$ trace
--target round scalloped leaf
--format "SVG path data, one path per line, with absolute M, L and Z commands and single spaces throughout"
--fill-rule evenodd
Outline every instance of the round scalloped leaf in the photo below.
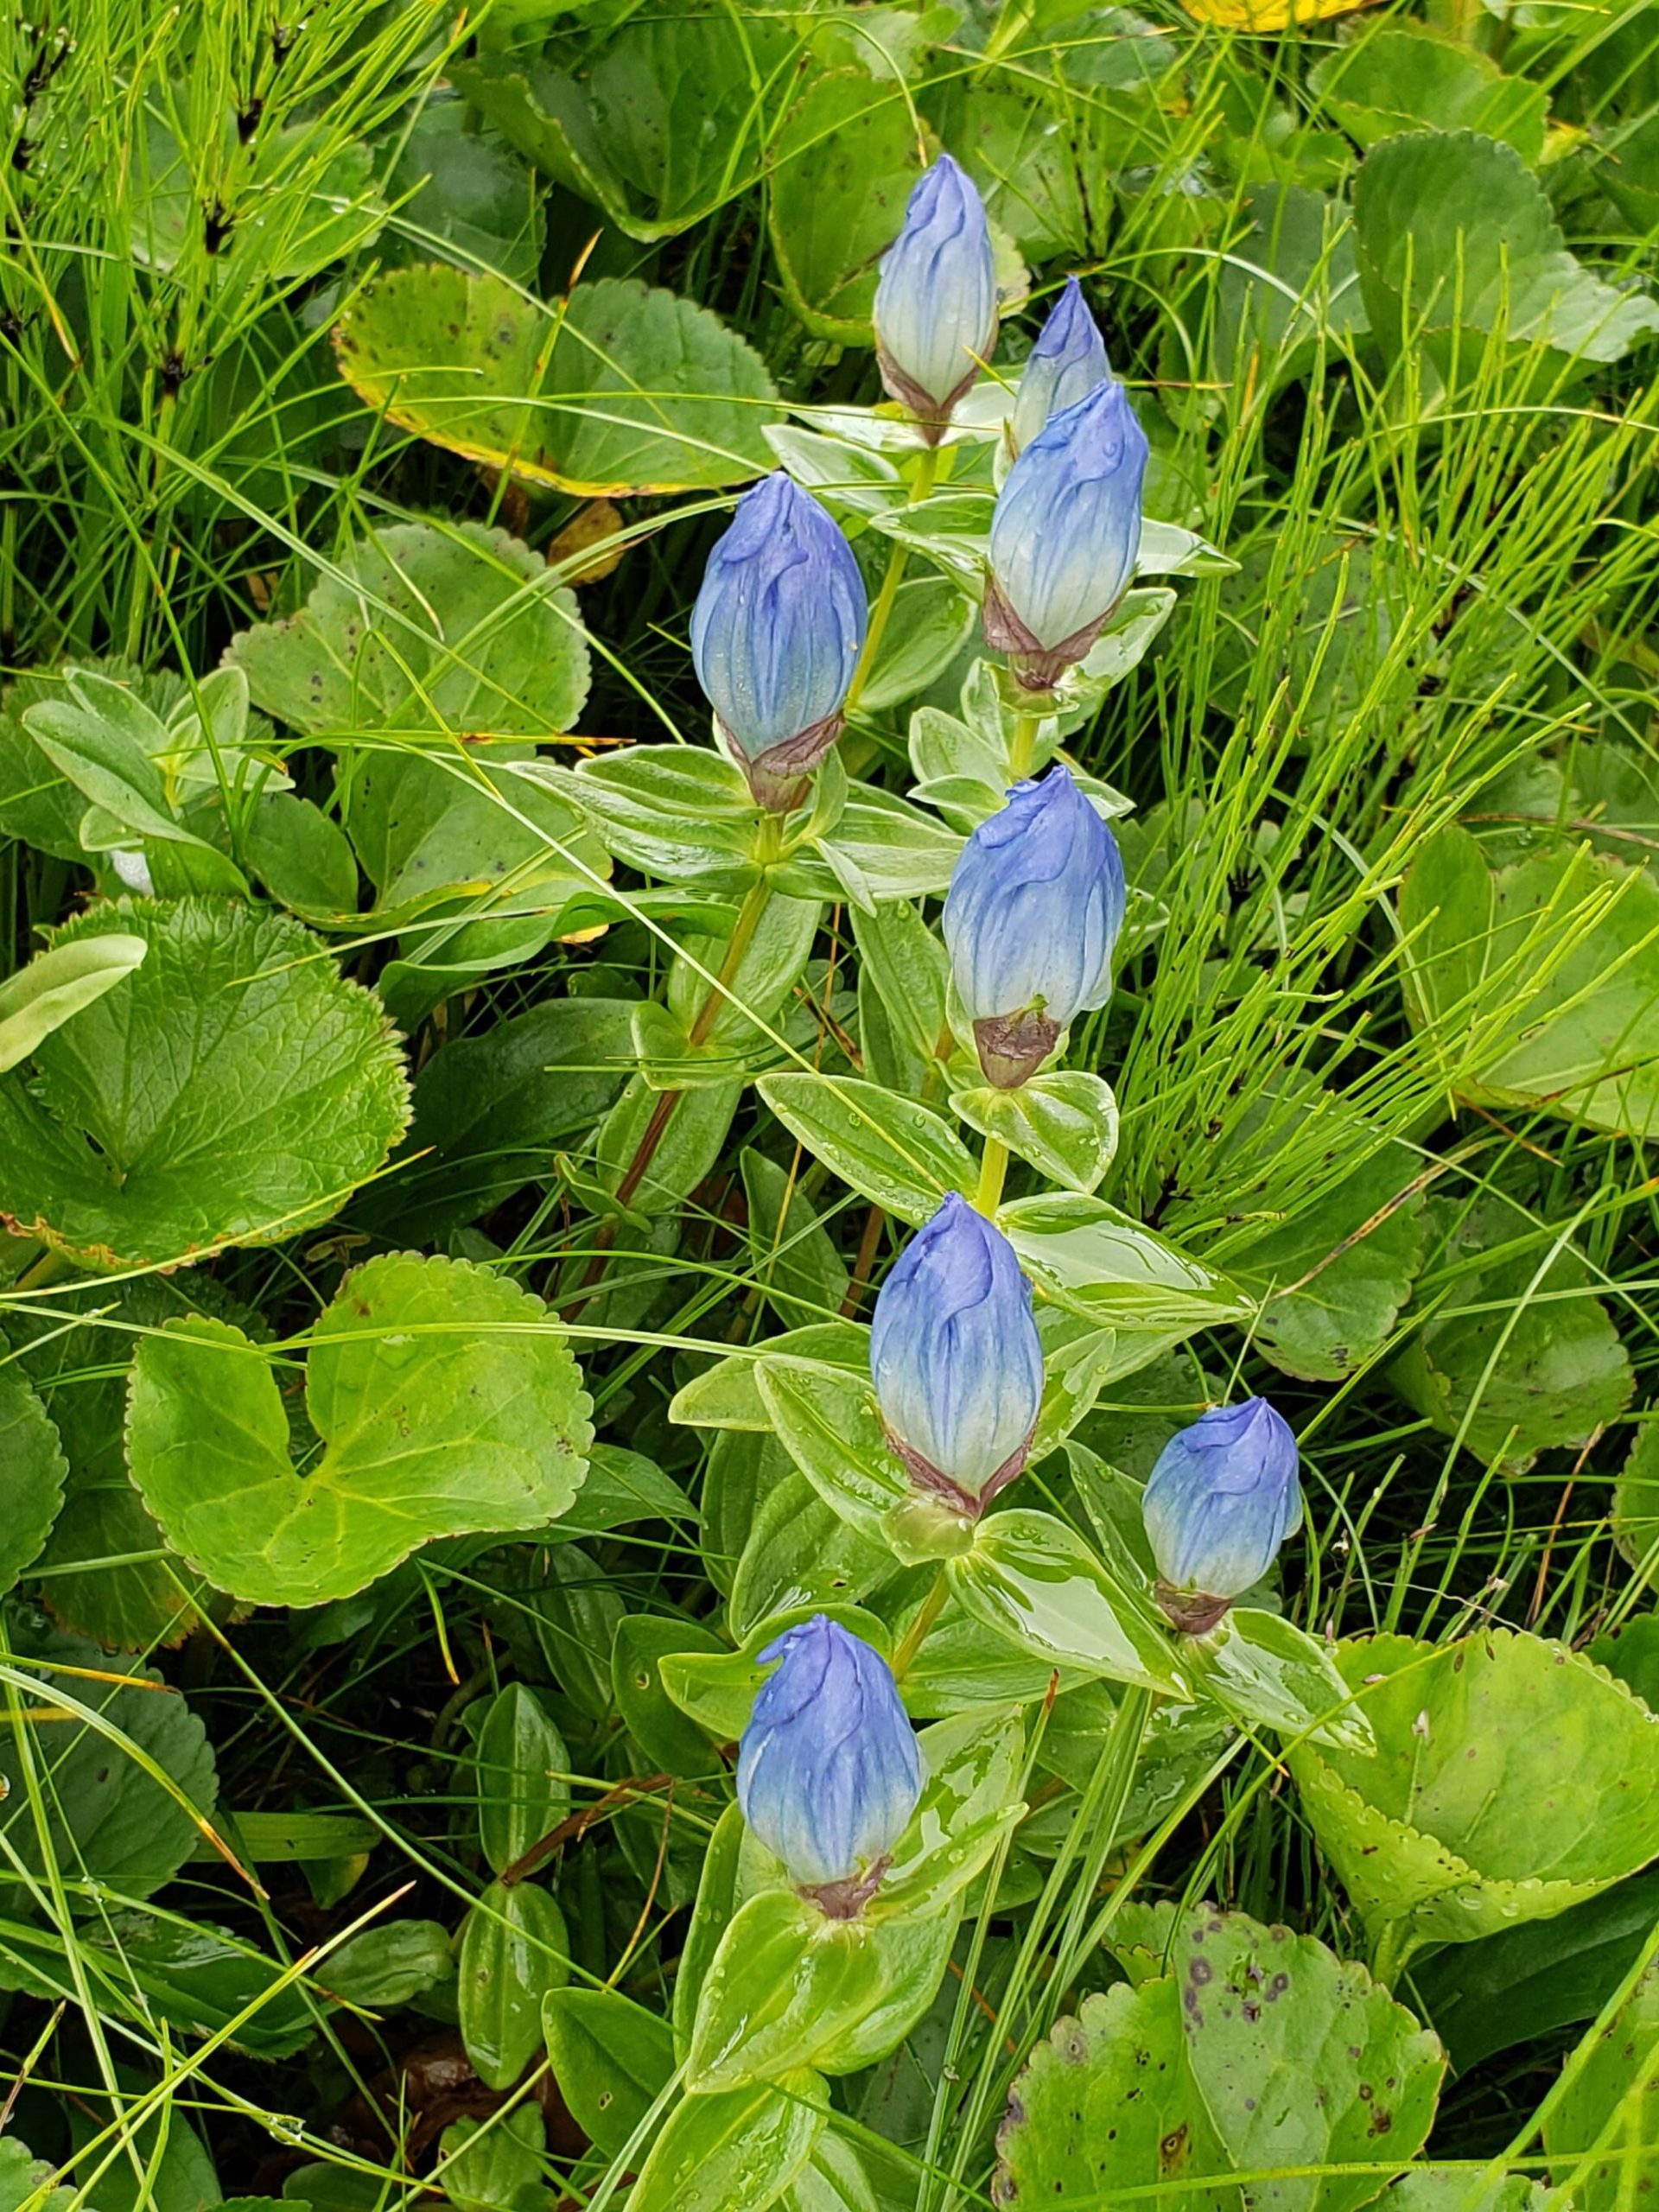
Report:
M 1377 1738 L 1374 1757 L 1306 1743 L 1287 1752 L 1318 1839 L 1368 1924 L 1399 1958 L 1427 1942 L 1465 1942 L 1530 1919 L 1549 1917 L 1635 1872 L 1659 1853 L 1659 1720 L 1613 1676 L 1560 1645 L 1522 1632 L 1491 1630 L 1440 1648 L 1395 1635 L 1341 1643 L 1335 1656 L 1343 1677 L 1356 1689 Z
M 149 953 L 124 984 L 41 1041 L 29 1062 L 0 1077 L 0 1212 L 11 1226 L 97 1269 L 186 1262 L 228 1244 L 277 1243 L 328 1217 L 382 1163 L 408 1121 L 408 1089 L 395 1037 L 376 997 L 339 976 L 317 938 L 301 925 L 223 899 L 125 899 L 92 908 L 55 933 L 58 947 L 117 931 L 143 938 Z
M 785 294 L 796 313 L 813 334 L 845 344 L 867 346 L 874 342 L 871 318 L 880 257 L 902 226 L 906 200 L 919 172 L 915 126 L 900 84 L 874 81 L 866 68 L 816 73 L 784 124 L 768 199 L 769 234 Z
M 1266 2212 L 1354 2212 L 1378 2192 L 1378 2158 L 1407 2163 L 1427 2137 L 1445 2063 L 1440 2044 L 1360 1966 L 1342 1961 L 1315 1938 L 1205 1907 L 1179 1917 L 1169 1943 L 1168 1970 L 1084 1999 L 1079 2017 L 1060 2020 L 1016 2082 L 1000 2138 L 994 2202 L 1018 2207 L 1110 2202 L 1120 2193 L 1171 2192 L 1192 2212 L 1222 2212 L 1241 2202 L 1232 2173 L 1252 2176 L 1243 2200 Z
M 753 187 L 766 159 L 772 122 L 758 86 L 771 86 L 786 67 L 797 42 L 789 19 L 734 15 L 717 10 L 632 16 L 583 54 L 576 72 L 512 51 L 452 66 L 450 79 L 483 116 L 546 175 L 605 213 L 627 236 L 646 244 L 677 234 Z
M 1484 338 L 1502 339 L 1520 355 L 1535 354 L 1541 374 L 1557 377 L 1569 365 L 1618 361 L 1646 333 L 1659 327 L 1659 305 L 1641 290 L 1623 290 L 1605 283 L 1568 251 L 1545 191 L 1513 147 L 1467 130 L 1413 132 L 1387 138 L 1368 155 L 1358 173 L 1354 203 L 1358 268 L 1373 332 L 1397 352 L 1404 331 L 1465 378 L 1474 371 Z
M 29 1381 L 17 1365 L 0 1364 L 0 1481 L 3 1482 L 5 1512 L 0 1522 L 0 1593 L 10 1589 L 37 1556 L 47 1540 L 62 1501 L 67 1467 L 58 1432 Z
M 1659 1130 L 1659 880 L 1649 870 L 1561 840 L 1515 865 L 1492 870 L 1468 831 L 1449 827 L 1421 847 L 1401 891 L 1401 918 L 1408 939 L 1408 1012 L 1460 1095 L 1501 1109 L 1536 1108 L 1603 1129 L 1640 1136 Z
M 543 558 L 504 530 L 464 522 L 398 524 L 354 542 L 313 588 L 302 608 L 286 619 L 256 624 L 233 639 L 225 658 L 246 672 L 252 698 L 264 711 L 312 737 L 359 731 L 538 737 L 571 728 L 588 696 L 590 661 L 572 592 L 559 588 Z
M 538 1298 L 467 1262 L 396 1253 L 375 1258 L 347 1276 L 312 1332 L 305 1401 L 322 1447 L 300 1471 L 292 1462 L 288 1407 L 265 1359 L 238 1328 L 200 1316 L 175 1321 L 142 1343 L 133 1365 L 126 1430 L 130 1472 L 168 1542 L 217 1586 L 249 1603 L 310 1606 L 351 1595 L 385 1573 L 419 1546 L 442 1536 L 541 1529 L 572 1504 L 586 1472 L 591 1406 L 562 1328 Z
M 556 310 L 524 298 L 501 279 L 434 264 L 397 270 L 365 289 L 342 314 L 334 336 L 341 372 L 368 404 L 423 438 L 534 482 L 588 498 L 720 487 L 749 480 L 772 467 L 764 426 L 780 418 L 774 387 L 759 355 L 705 308 L 633 279 L 607 279 L 578 286 Z

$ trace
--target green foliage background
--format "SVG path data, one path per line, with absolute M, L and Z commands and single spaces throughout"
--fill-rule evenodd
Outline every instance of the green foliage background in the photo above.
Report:
M 1090 1859 L 1135 1693 L 1065 1677 L 995 1897 L 975 1891 L 937 2002 L 902 2044 L 836 2086 L 810 2164 L 813 2075 L 782 2097 L 742 2086 L 693 2109 L 707 2139 L 664 2154 L 655 2204 L 930 2212 L 995 2202 L 1635 2202 L 1659 2172 L 1659 27 L 1651 10 L 1565 0 L 1445 0 L 1290 23 L 1071 1 L 634 8 L 104 0 L 15 11 L 0 24 L 0 2203 L 177 2212 L 270 2198 L 358 2212 L 441 2195 L 458 2209 L 625 2202 L 641 2152 L 660 2138 L 704 1865 L 729 1857 L 729 1740 L 756 1682 L 756 1632 L 850 1591 L 883 1633 L 914 1618 L 893 1562 L 833 1512 L 715 1360 L 802 1327 L 867 1317 L 929 1187 L 857 1173 L 810 1127 L 812 1071 L 919 1092 L 938 1025 L 927 957 L 860 922 L 857 871 L 908 869 L 920 913 L 947 878 L 984 732 L 961 703 L 978 648 L 960 575 L 914 556 L 845 744 L 875 787 L 934 786 L 937 812 L 864 800 L 809 946 L 765 936 L 688 1049 L 746 881 L 747 830 L 709 753 L 686 619 L 734 491 L 770 463 L 810 464 L 822 412 L 878 397 L 868 319 L 876 264 L 922 162 L 948 147 L 986 194 L 1009 308 L 989 384 L 1006 382 L 1073 270 L 1129 383 L 1154 458 L 1148 514 L 1234 564 L 1184 576 L 1071 754 L 1125 803 L 1117 825 L 1135 902 L 1111 1004 L 1071 1039 L 1115 1093 L 1123 1274 L 1167 1239 L 1201 1271 L 1176 1319 L 1132 1300 L 1080 1452 L 1045 1460 L 1021 1485 L 1109 1555 L 1114 1509 L 1209 1397 L 1259 1389 L 1297 1427 L 1309 1529 L 1275 1599 L 1372 1700 L 1385 1758 L 1164 1709 Z M 1173 1977 L 1217 1901 L 1246 1976 L 1294 1945 L 1296 2007 L 1276 2063 L 1345 2116 L 1270 2140 L 1244 2117 L 1258 2044 L 1230 2014 L 1183 2042 Z M 670 818 L 652 792 L 596 817 L 620 747 L 685 740 L 680 865 L 649 865 Z M 1327 2008 L 1408 2082 L 1399 2139 L 1383 2149 L 1318 2031 Z M 1102 2152 L 1130 2057 L 1173 2069 L 1156 2131 Z M 964 1639 L 917 1679 L 912 1709 L 938 1720 L 979 1663 Z M 665 1061 L 688 1089 L 649 1173 L 627 1180 Z M 376 1489 L 415 1437 L 419 1511 Z M 1048 1667 L 1009 1659 L 1000 1694 L 1040 1700 Z M 1482 1764 L 1477 1802 L 1434 1745 Z M 1080 2127 L 1067 2069 L 1086 2068 L 1094 2117 Z M 873 593 L 891 541 L 859 537 Z

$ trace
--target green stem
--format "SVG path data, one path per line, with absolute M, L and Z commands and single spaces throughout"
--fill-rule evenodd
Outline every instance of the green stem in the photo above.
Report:
M 1025 779 L 1029 774 L 1041 721 L 1040 714 L 1021 713 L 1018 716 L 1009 756 L 1009 769 L 1014 780 Z
M 17 1292 L 30 1291 L 47 1287 L 73 1271 L 72 1262 L 62 1252 L 48 1248 L 15 1281 L 12 1288 Z
M 892 1668 L 896 1679 L 902 1680 L 913 1662 L 925 1639 L 938 1619 L 950 1592 L 946 1567 L 942 1564 L 937 1571 L 935 1580 L 896 1650 Z
M 988 1217 L 994 1217 L 1001 1199 L 1010 1156 L 1007 1147 L 995 1137 L 987 1137 L 982 1156 L 979 1181 L 974 1202 L 976 1209 Z
M 865 646 L 848 693 L 842 712 L 849 717 L 854 711 L 873 671 L 907 565 L 908 549 L 897 542 L 891 547 L 887 567 L 872 610 Z M 925 449 L 911 485 L 907 504 L 912 505 L 925 499 L 935 486 L 939 462 L 939 448 L 931 446 Z
M 694 1050 L 706 1042 L 730 993 L 772 893 L 764 869 L 781 855 L 782 817 L 769 814 L 762 817 L 755 858 L 763 871 L 749 887 L 737 917 L 719 969 L 689 1032 L 688 1045 Z M 625 1208 L 632 1202 L 665 1136 L 683 1090 L 663 1091 L 615 1191 L 618 1204 Z M 566 1319 L 575 1319 L 585 1297 L 602 1278 L 620 1228 L 615 1217 L 601 1224 L 595 1234 L 594 1249 L 582 1278 L 576 1304 L 566 1309 Z
M 695 1048 L 706 1042 L 739 971 L 772 895 L 770 887 L 763 874 L 750 887 L 738 915 L 715 982 L 710 988 L 689 1033 L 689 1044 Z

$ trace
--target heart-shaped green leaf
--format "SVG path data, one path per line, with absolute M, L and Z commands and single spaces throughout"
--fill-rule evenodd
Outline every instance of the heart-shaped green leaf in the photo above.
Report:
M 919 173 L 916 129 L 904 87 L 897 82 L 874 80 L 865 68 L 817 72 L 785 123 L 767 201 L 771 240 L 785 297 L 810 331 L 840 344 L 870 345 L 874 338 L 871 318 L 880 257 L 902 226 L 906 200 Z
M 130 1473 L 169 1542 L 215 1585 L 251 1603 L 315 1605 L 363 1589 L 422 1544 L 442 1535 L 533 1529 L 556 1519 L 574 1500 L 585 1471 L 590 1405 L 561 1328 L 538 1299 L 466 1262 L 389 1254 L 353 1272 L 315 1325 L 306 1379 L 306 1404 L 323 1447 L 314 1463 L 297 1470 L 290 1459 L 289 1411 L 264 1356 L 238 1328 L 198 1318 L 172 1323 L 141 1344 L 131 1375 L 127 1433 Z
M 531 301 L 499 278 L 429 264 L 393 272 L 361 292 L 342 315 L 334 336 L 341 372 L 370 404 L 421 437 L 536 483 L 588 497 L 710 488 L 745 481 L 770 464 L 763 429 L 778 413 L 774 387 L 759 356 L 705 308 L 633 280 L 608 278 L 577 287 L 556 310 Z
M 301 925 L 223 899 L 126 899 L 91 908 L 55 933 L 54 949 L 82 947 L 103 939 L 143 940 L 149 954 L 124 982 L 37 1044 L 29 1066 L 0 1077 L 0 1211 L 16 1226 L 95 1268 L 182 1262 L 226 1244 L 276 1243 L 329 1216 L 381 1163 L 407 1121 L 407 1089 L 397 1046 L 377 999 L 339 976 L 319 940 Z
M 450 73 L 456 85 L 508 141 L 552 179 L 606 213 L 627 236 L 646 243 L 677 234 L 754 184 L 766 156 L 771 88 L 797 47 L 787 18 L 741 18 L 716 8 L 626 16 L 597 53 L 585 53 L 578 69 L 509 53 L 459 65 Z

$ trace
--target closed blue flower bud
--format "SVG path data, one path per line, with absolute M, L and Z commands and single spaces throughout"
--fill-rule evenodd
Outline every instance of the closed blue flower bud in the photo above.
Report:
M 691 646 L 698 677 L 762 805 L 795 804 L 804 779 L 820 761 L 839 733 L 841 710 L 862 651 L 868 626 L 868 597 L 856 559 L 839 527 L 820 503 L 779 470 L 741 499 L 730 525 L 711 551 L 690 621 Z
M 1009 653 L 1017 677 L 1032 690 L 1050 688 L 1067 666 L 1084 658 L 1135 574 L 1141 527 L 1141 499 L 1149 448 L 1122 385 L 1110 378 L 1052 418 L 1014 461 L 997 497 L 990 527 L 990 571 L 983 617 L 988 643 Z
M 954 1192 L 910 1242 L 889 1274 L 876 1302 L 870 1341 L 871 1371 L 890 1442 L 921 1487 L 976 1515 L 1024 1465 L 1043 1396 L 1044 1367 L 1029 1285 L 1007 1237 Z
M 1084 300 L 1076 276 L 1069 276 L 1038 338 L 1021 375 L 1009 423 L 1009 441 L 1016 455 L 1043 430 L 1051 418 L 1088 396 L 1111 374 L 1104 342 Z
M 1237 1405 L 1211 1409 L 1169 1441 L 1154 1465 L 1143 1497 L 1143 1518 L 1159 1573 L 1158 1600 L 1177 1626 L 1193 1633 L 1212 1627 L 1234 1599 L 1263 1577 L 1287 1537 L 1300 1527 L 1302 1511 L 1296 1441 L 1287 1423 L 1265 1400 L 1255 1396 Z
M 901 232 L 882 258 L 874 309 L 880 369 L 886 389 L 916 415 L 934 441 L 942 434 L 956 402 L 971 387 L 995 342 L 998 323 L 997 289 L 992 245 L 983 205 L 973 181 L 948 155 L 942 155 L 911 192 Z
M 817 1891 L 826 1910 L 842 1917 L 855 1912 L 878 1885 L 883 1863 L 906 1827 L 920 1796 L 923 1773 L 918 1747 L 889 1667 L 873 1648 L 822 1614 L 788 1630 L 761 1654 L 763 1663 L 779 1662 L 759 1692 L 740 1746 L 736 1794 L 754 1834 L 779 1859 L 798 1886 Z
M 957 861 L 944 911 L 943 929 L 957 995 L 971 1023 L 982 1069 L 999 1088 L 1016 1088 L 1035 1072 L 1077 1014 L 1103 1006 L 1111 991 L 1111 959 L 1126 915 L 1125 874 L 1115 837 L 1061 763 L 1039 779 L 1014 785 L 1003 808 L 978 826 Z

